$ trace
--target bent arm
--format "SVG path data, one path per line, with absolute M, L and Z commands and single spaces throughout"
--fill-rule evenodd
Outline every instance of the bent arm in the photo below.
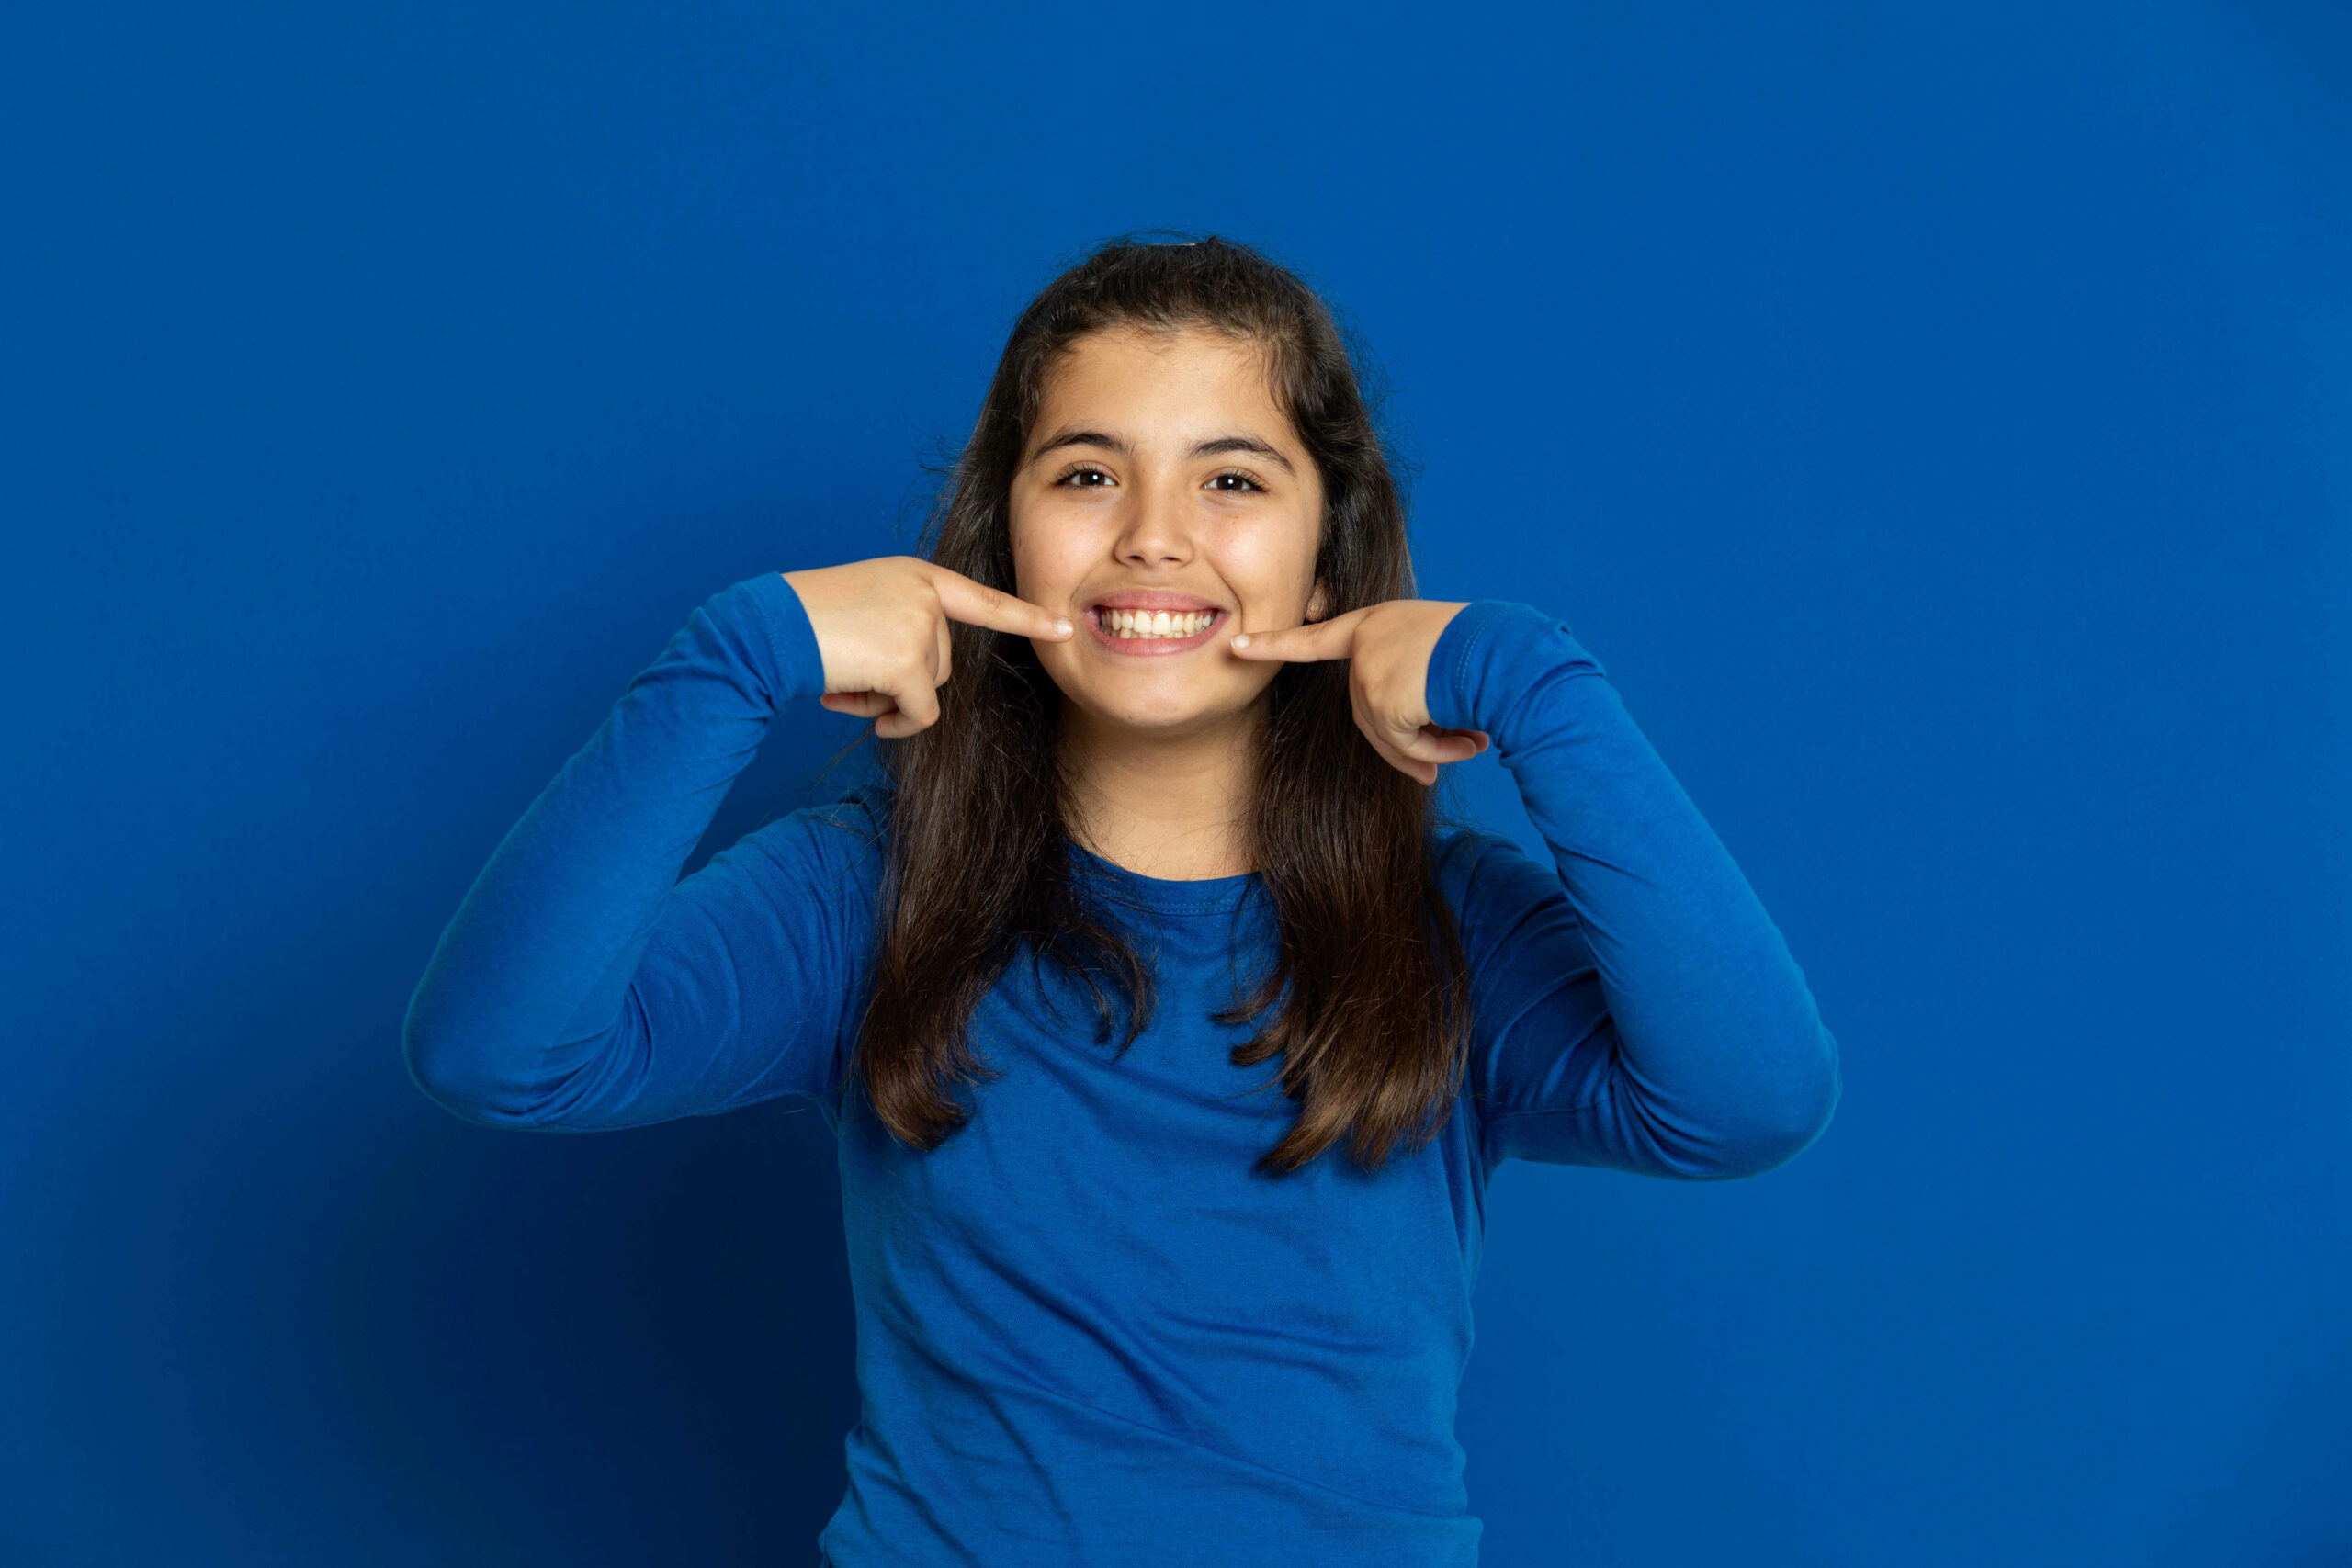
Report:
M 1449 622 L 1431 657 L 1428 707 L 1436 725 L 1486 730 L 1554 856 L 1555 877 L 1515 852 L 1487 854 L 1466 916 L 1478 953 L 1476 1032 L 1488 1157 L 1591 1165 L 1693 1180 L 1758 1174 L 1794 1157 L 1826 1129 L 1841 1092 L 1838 1051 L 1782 938 L 1726 850 L 1631 718 L 1599 664 L 1560 621 L 1527 604 L 1482 600 Z
M 728 587 L 700 606 L 500 843 L 446 929 L 407 1009 L 402 1050 L 413 1077 L 428 1096 L 463 1119 L 489 1125 L 569 1130 L 624 1126 L 711 1111 L 787 1092 L 822 1093 L 831 1080 L 834 1038 L 858 956 L 842 838 L 806 812 L 746 837 L 682 884 L 677 875 L 784 702 L 822 693 L 823 669 L 814 634 L 788 583 L 774 573 Z

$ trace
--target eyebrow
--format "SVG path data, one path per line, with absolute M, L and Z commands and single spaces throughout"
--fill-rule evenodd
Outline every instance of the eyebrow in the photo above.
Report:
M 1246 452 L 1259 455 L 1277 464 L 1295 478 L 1296 469 L 1290 460 L 1274 446 L 1256 437 L 1235 434 L 1202 441 L 1193 447 L 1189 457 L 1196 458 L 1229 452 Z M 1052 450 L 1075 446 L 1093 446 L 1125 456 L 1131 455 L 1128 446 L 1115 435 L 1093 430 L 1063 430 L 1039 446 L 1029 461 L 1034 463 Z

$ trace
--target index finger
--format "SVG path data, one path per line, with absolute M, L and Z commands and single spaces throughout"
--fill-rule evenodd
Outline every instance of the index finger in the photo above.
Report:
M 933 566 L 931 580 L 944 610 L 950 619 L 1025 637 L 1059 640 L 1069 637 L 1074 629 L 1069 620 L 1008 593 L 986 586 L 948 569 Z
M 1230 645 L 1234 652 L 1245 658 L 1300 661 L 1351 658 L 1354 631 L 1369 611 L 1369 605 L 1323 622 L 1271 631 L 1250 632 L 1237 636 Z

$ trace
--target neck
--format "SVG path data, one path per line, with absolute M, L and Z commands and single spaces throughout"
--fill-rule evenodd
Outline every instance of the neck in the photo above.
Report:
M 1075 814 L 1074 834 L 1091 852 L 1138 875 L 1171 880 L 1199 880 L 1243 874 L 1254 869 L 1247 819 L 1254 789 L 1257 705 L 1216 728 L 1179 735 L 1103 727 L 1065 703 L 1060 742 Z

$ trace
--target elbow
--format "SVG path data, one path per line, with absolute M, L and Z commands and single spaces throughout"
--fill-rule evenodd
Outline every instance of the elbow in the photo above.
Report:
M 1834 1063 L 1816 1087 L 1804 1095 L 1791 1100 L 1786 1114 L 1752 1139 L 1746 1166 L 1733 1173 L 1741 1176 L 1761 1175 L 1786 1165 L 1813 1145 L 1825 1134 L 1833 1117 L 1842 1089 Z
M 464 1032 L 435 1020 L 423 994 L 413 1000 L 401 1031 L 401 1055 L 412 1081 L 429 1100 L 466 1122 L 487 1127 L 527 1128 L 537 1125 L 532 1085 L 502 1066 L 496 1053 L 477 1048 Z
M 1827 1129 L 1842 1095 L 1842 1077 L 1837 1043 L 1827 1030 L 1815 1026 L 1815 1043 L 1769 1090 L 1757 1096 L 1734 1131 L 1720 1138 L 1689 1174 L 1703 1180 L 1732 1179 L 1765 1174 L 1790 1163 L 1816 1142 Z

